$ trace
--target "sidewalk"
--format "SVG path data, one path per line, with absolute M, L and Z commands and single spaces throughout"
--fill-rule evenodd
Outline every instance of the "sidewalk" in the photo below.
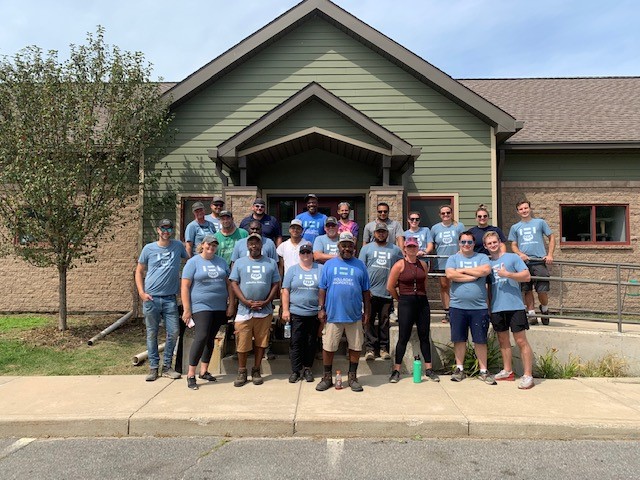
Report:
M 266 375 L 264 386 L 255 386 L 250 383 L 240 388 L 233 387 L 234 375 L 218 376 L 218 382 L 207 384 L 199 380 L 199 391 L 187 390 L 185 379 L 175 380 L 161 378 L 154 382 L 145 382 L 143 375 L 129 376 L 25 377 L 0 377 L 0 437 L 153 436 L 311 436 L 332 438 L 353 437 L 376 437 L 409 438 L 414 437 L 568 439 L 640 439 L 640 378 L 549 380 L 536 380 L 536 387 L 527 391 L 517 390 L 517 382 L 502 382 L 496 386 L 486 385 L 475 379 L 467 379 L 460 383 L 451 382 L 445 375 L 440 383 L 425 382 L 415 385 L 407 375 L 398 384 L 389 384 L 386 375 L 362 375 L 360 379 L 365 391 L 358 394 L 349 390 L 316 392 L 314 383 L 289 384 L 286 375 Z

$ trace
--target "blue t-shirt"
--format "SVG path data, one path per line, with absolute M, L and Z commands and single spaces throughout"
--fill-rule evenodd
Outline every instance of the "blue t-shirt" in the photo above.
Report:
M 486 277 L 481 277 L 472 282 L 459 282 L 451 281 L 450 298 L 450 307 L 469 310 L 479 310 L 488 308 L 487 302 Z M 455 254 L 447 259 L 446 269 L 451 268 L 471 268 L 483 265 L 489 265 L 489 259 L 486 255 L 474 252 L 473 256 L 467 257 L 460 253 Z
M 445 226 L 441 223 L 435 224 L 431 229 L 432 238 L 435 245 L 435 254 L 451 256 L 458 252 L 458 237 L 465 229 L 464 225 L 460 222 L 456 223 L 452 223 L 449 227 Z M 438 270 L 443 270 L 446 268 L 447 258 L 436 258 L 434 264 L 434 268 Z
M 330 239 L 326 233 L 317 237 L 313 243 L 313 251 L 315 251 L 334 256 L 338 256 L 338 242 L 339 236 L 334 240 Z
M 370 290 L 369 277 L 363 262 L 355 257 L 345 261 L 340 257 L 335 257 L 326 262 L 321 274 L 320 288 L 326 291 L 326 305 L 327 321 L 331 323 L 353 323 L 362 319 L 363 305 L 363 292 Z
M 270 239 L 262 235 L 262 249 L 261 251 L 262 255 L 272 259 L 278 263 L 279 259 L 274 242 Z M 248 238 L 242 238 L 235 243 L 231 257 L 231 261 L 234 262 L 242 257 L 248 257 L 249 253 L 247 245 Z
M 489 259 L 493 271 L 490 275 L 492 296 L 491 301 L 491 312 L 497 312 L 523 310 L 525 307 L 523 301 L 519 282 L 509 278 L 500 277 L 497 273 L 503 265 L 508 272 L 521 272 L 529 269 L 518 255 L 511 253 L 505 253 L 496 260 Z
M 489 255 L 488 250 L 484 247 L 483 240 L 484 235 L 488 232 L 496 232 L 503 243 L 507 241 L 506 237 L 502 231 L 499 227 L 489 225 L 489 226 L 481 228 L 482 227 L 476 226 L 469 229 L 469 230 L 473 235 L 475 243 L 474 247 L 474 251 L 478 253 L 483 253 Z
M 301 220 L 303 225 L 303 238 L 313 244 L 317 236 L 325 234 L 324 226 L 327 218 L 327 216 L 318 212 L 315 215 L 311 215 L 308 211 L 297 215 L 295 218 Z
M 318 292 L 321 273 L 323 269 L 323 265 L 314 262 L 310 270 L 303 269 L 298 263 L 288 269 L 284 276 L 282 287 L 289 290 L 290 306 L 289 308 L 291 313 L 302 316 L 317 316 L 318 312 Z
M 216 229 L 216 231 L 220 231 L 222 228 L 221 222 L 220 219 L 216 218 L 214 218 L 210 213 L 209 215 L 205 215 L 205 219 L 214 225 Z
M 546 221 L 538 218 L 532 218 L 527 222 L 521 221 L 512 226 L 510 230 L 508 240 L 515 241 L 520 251 L 530 257 L 544 258 L 547 254 L 544 242 L 544 236 L 550 236 L 552 232 Z
M 403 254 L 399 247 L 392 243 L 388 243 L 382 246 L 378 245 L 375 241 L 366 245 L 360 250 L 359 259 L 365 263 L 370 281 L 371 294 L 374 296 L 390 299 L 391 295 L 386 288 L 390 270 L 393 265 L 399 260 L 403 258 Z
M 167 247 L 162 247 L 156 242 L 150 243 L 144 246 L 137 262 L 147 266 L 147 272 L 144 283 L 145 292 L 152 296 L 163 296 L 176 295 L 179 290 L 179 274 L 182 258 L 189 258 L 184 245 L 180 241 L 172 239 Z
M 243 294 L 247 300 L 264 300 L 268 297 L 272 284 L 280 281 L 280 276 L 278 270 L 277 263 L 270 258 L 261 255 L 260 259 L 252 259 L 249 257 L 240 257 L 234 264 L 229 278 L 233 281 L 237 282 Z M 273 313 L 273 307 L 271 301 L 260 310 L 251 310 L 241 302 L 239 301 L 236 321 L 244 321 L 254 317 L 264 317 Z
M 426 250 L 429 243 L 433 242 L 432 234 L 428 227 L 420 227 L 418 231 L 414 232 L 409 229 L 404 232 L 405 239 L 412 237 L 416 238 L 418 242 L 418 246 L 419 250 L 424 251 Z
M 193 252 L 195 256 L 195 248 L 201 243 L 205 236 L 210 235 L 214 235 L 216 231 L 214 224 L 206 220 L 205 219 L 204 224 L 200 224 L 196 221 L 198 220 L 194 220 L 188 224 L 185 230 L 185 242 L 191 242 L 193 245 Z
M 220 257 L 216 255 L 210 260 L 206 260 L 200 255 L 196 255 L 187 262 L 182 273 L 182 278 L 191 280 L 190 296 L 192 313 L 196 313 L 202 311 L 215 311 L 226 310 L 227 306 L 228 294 L 227 285 L 226 281 L 229 275 L 230 271 L 226 261 Z

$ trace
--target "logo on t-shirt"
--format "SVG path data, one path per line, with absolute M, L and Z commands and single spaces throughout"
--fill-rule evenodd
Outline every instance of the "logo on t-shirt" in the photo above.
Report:
M 334 277 L 333 282 L 334 285 L 354 285 L 354 281 L 355 269 L 352 267 L 345 267 L 343 266 L 339 267 L 335 266 L 333 270 Z
M 519 230 L 519 233 L 522 237 L 525 242 L 531 242 L 534 238 L 535 233 L 536 235 L 536 228 L 535 226 L 533 227 L 524 227 Z
M 299 278 L 302 282 L 304 286 L 310 287 L 314 286 L 317 282 L 317 274 L 301 274 L 300 273 Z
M 174 257 L 174 253 L 172 252 L 164 252 L 162 253 L 158 253 L 157 256 L 157 260 L 160 264 L 161 268 L 164 268 L 170 266 Z
M 475 260 L 459 260 L 459 263 L 458 268 L 473 268 L 478 266 L 478 262 Z
M 391 253 L 387 252 L 375 251 L 374 253 L 375 263 L 380 266 L 386 267 L 391 257 Z
M 449 231 L 445 231 L 438 234 L 441 236 L 441 240 L 443 244 L 450 244 L 454 243 L 454 239 L 453 232 Z
M 258 266 L 260 265 L 254 266 L 250 265 L 245 268 L 247 268 L 247 272 L 252 280 L 258 281 L 263 279 L 263 275 L 265 274 L 266 270 L 267 269 L 263 266 Z
M 218 267 L 214 265 L 203 265 L 203 271 L 207 272 L 208 277 L 214 279 L 218 277 L 219 277 L 221 271 L 220 271 L 219 267 Z
M 492 265 L 492 267 L 493 279 L 494 279 L 493 283 L 498 283 L 507 281 L 507 279 L 499 276 L 498 272 L 499 270 L 504 267 L 504 263 L 499 263 L 501 264 L 496 264 Z

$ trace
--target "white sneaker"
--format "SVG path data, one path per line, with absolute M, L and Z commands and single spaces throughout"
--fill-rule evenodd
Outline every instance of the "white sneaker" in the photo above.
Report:
M 534 377 L 525 375 L 521 377 L 520 385 L 519 383 L 518 388 L 521 389 L 529 389 L 533 388 L 535 384 L 534 383 L 533 378 Z
M 507 372 L 507 371 L 503 369 L 498 373 L 494 376 L 495 380 L 498 381 L 515 381 L 515 375 L 513 371 Z

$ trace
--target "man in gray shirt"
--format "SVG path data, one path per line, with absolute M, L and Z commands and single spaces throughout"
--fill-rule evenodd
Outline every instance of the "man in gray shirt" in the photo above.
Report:
M 390 241 L 402 249 L 404 246 L 404 232 L 401 224 L 394 220 L 389 220 L 389 212 L 390 208 L 388 204 L 384 202 L 380 202 L 377 206 L 377 219 L 366 224 L 363 230 L 363 246 L 371 242 L 373 237 L 376 224 L 381 223 L 385 223 L 388 228 Z

